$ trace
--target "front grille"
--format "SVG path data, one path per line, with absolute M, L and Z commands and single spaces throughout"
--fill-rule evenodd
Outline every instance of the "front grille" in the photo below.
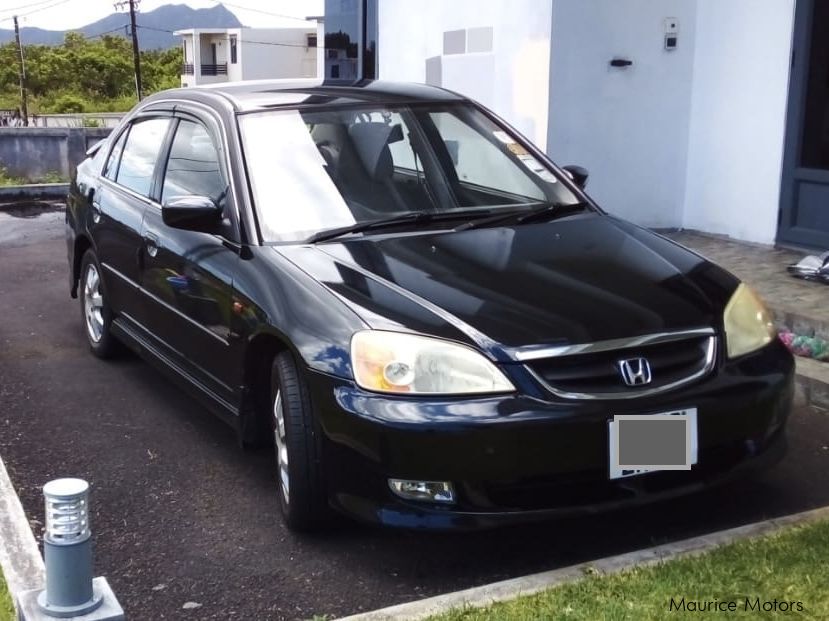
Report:
M 627 398 L 669 390 L 703 377 L 714 367 L 716 337 L 708 334 L 696 335 L 666 342 L 639 343 L 632 346 L 610 349 L 601 349 L 529 361 L 528 367 L 547 388 L 556 395 L 567 398 Z M 650 383 L 628 387 L 618 366 L 621 360 L 644 358 L 650 366 Z

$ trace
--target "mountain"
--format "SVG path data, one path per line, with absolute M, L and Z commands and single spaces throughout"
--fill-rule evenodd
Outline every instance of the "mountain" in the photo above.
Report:
M 237 17 L 221 4 L 211 8 L 195 9 L 183 4 L 161 6 L 151 11 L 137 13 L 136 20 L 138 27 L 139 46 L 144 49 L 169 48 L 180 44 L 180 38 L 173 35 L 172 31 L 191 28 L 230 28 L 243 26 Z M 126 36 L 124 27 L 129 25 L 129 13 L 123 12 L 112 14 L 102 19 L 72 31 L 80 32 L 89 37 L 110 31 L 114 35 Z M 34 44 L 57 45 L 63 42 L 66 31 L 56 31 L 25 27 L 20 29 L 23 44 Z M 14 30 L 0 29 L 0 44 L 14 41 Z

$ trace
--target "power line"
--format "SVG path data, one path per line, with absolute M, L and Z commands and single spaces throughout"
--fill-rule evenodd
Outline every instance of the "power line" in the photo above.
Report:
M 48 5 L 23 13 L 18 13 L 15 17 L 20 18 L 45 10 L 47 10 L 60 5 L 72 1 L 70 0 L 59 0 Z M 11 21 L 15 18 L 11 17 L 4 18 L 0 18 L 0 21 Z
M 37 2 L 30 3 L 9 8 L 0 8 L 0 13 L 10 13 L 36 6 L 49 3 L 55 0 L 40 0 Z
M 91 35 L 84 36 L 87 39 L 92 39 L 103 36 L 118 31 L 124 30 L 124 35 L 126 38 L 127 30 L 129 25 L 125 23 L 125 24 L 109 30 Z
M 298 44 L 277 42 L 255 41 L 245 39 L 241 39 L 240 44 L 254 44 L 275 46 L 282 47 L 286 47 L 307 48 L 308 46 L 304 44 Z M 174 34 L 176 31 L 161 28 L 139 25 L 136 27 L 143 29 Z
M 279 17 L 292 20 L 307 22 L 308 20 L 306 19 L 284 14 L 270 12 L 252 8 L 230 3 L 223 0 L 216 0 L 216 4 L 222 5 L 266 15 L 275 17 Z

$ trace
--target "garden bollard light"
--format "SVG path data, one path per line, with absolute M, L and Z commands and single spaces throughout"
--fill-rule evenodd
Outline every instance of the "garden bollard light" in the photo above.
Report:
M 45 614 L 55 617 L 71 617 L 86 614 L 98 608 L 102 602 L 101 593 L 93 593 L 92 556 L 92 546 L 88 507 L 89 485 L 83 479 L 65 478 L 50 481 L 43 488 L 45 500 L 45 521 L 44 554 L 46 573 L 46 588 L 37 598 L 38 605 Z
M 45 566 L 45 589 L 31 589 L 18 594 L 16 601 L 19 621 L 43 621 L 56 618 L 71 618 L 80 621 L 124 621 L 124 612 L 104 576 L 93 578 L 92 545 L 89 517 L 89 484 L 82 479 L 63 478 L 50 481 L 43 488 L 45 500 L 45 532 L 43 543 Z

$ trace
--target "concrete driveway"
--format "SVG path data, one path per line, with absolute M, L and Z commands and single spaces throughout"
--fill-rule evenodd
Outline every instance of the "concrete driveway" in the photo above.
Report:
M 43 514 L 40 485 L 56 476 L 80 476 L 91 481 L 97 574 L 106 575 L 131 619 L 288 619 L 352 613 L 569 564 L 829 504 L 829 415 L 803 407 L 793 414 L 789 458 L 762 479 L 642 509 L 486 533 L 442 535 L 377 530 L 346 523 L 325 536 L 299 537 L 284 530 L 278 515 L 271 451 L 245 452 L 237 447 L 233 433 L 148 365 L 129 355 L 113 363 L 99 361 L 87 352 L 77 302 L 68 297 L 62 213 L 55 212 L 28 219 L 0 211 L 0 450 L 39 538 Z M 184 602 L 199 602 L 199 608 L 182 610 Z

